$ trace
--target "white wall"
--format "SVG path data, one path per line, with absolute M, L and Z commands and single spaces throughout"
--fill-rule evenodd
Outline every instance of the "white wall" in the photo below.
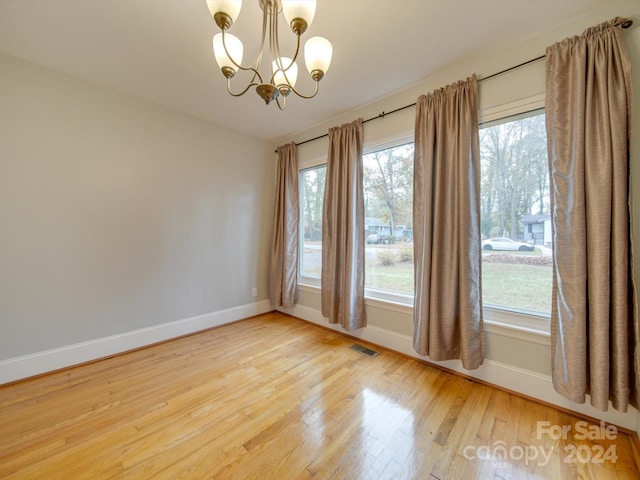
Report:
M 136 341 L 122 344 L 129 347 L 163 339 L 162 326 L 187 319 L 199 319 L 172 331 L 176 335 L 210 325 L 203 316 L 224 312 L 226 321 L 267 309 L 267 276 L 274 184 L 273 145 L 184 114 L 4 55 L 0 55 L 0 382 L 15 379 L 20 361 L 55 351 L 58 359 L 52 367 L 64 366 L 64 351 L 84 344 L 84 353 L 74 360 L 87 360 L 91 350 L 107 353 L 119 350 L 115 340 L 137 331 Z M 45 354 L 40 368 L 23 370 L 24 375 L 36 373 L 48 363 Z M 102 350 L 94 343 L 109 338 L 113 345 Z M 258 298 L 252 298 L 252 287 L 258 288 Z
M 633 63 L 634 90 L 640 93 L 640 3 L 633 1 L 613 1 L 604 8 L 593 11 L 567 25 L 517 45 L 508 45 L 502 51 L 488 52 L 483 58 L 470 58 L 434 74 L 410 89 L 376 101 L 360 109 L 337 117 L 333 121 L 279 140 L 281 144 L 293 140 L 298 142 L 324 134 L 329 128 L 361 117 L 366 119 L 415 102 L 419 95 L 425 94 L 475 73 L 481 78 L 544 54 L 546 47 L 567 37 L 579 34 L 587 28 L 617 16 L 632 18 L 635 23 L 631 29 L 625 31 Z M 606 415 L 586 405 L 575 404 L 558 395 L 550 385 L 550 349 L 548 336 L 488 324 L 485 329 L 487 344 L 487 361 L 483 367 L 473 372 L 463 371 L 457 362 L 443 362 L 444 366 L 523 393 L 530 396 L 612 422 L 640 432 L 639 418 L 635 409 L 624 415 L 611 410 Z M 481 114 L 497 117 L 510 112 L 504 112 L 504 105 L 514 102 L 529 102 L 544 94 L 544 61 L 481 82 L 479 89 Z M 367 302 L 368 327 L 356 332 L 357 336 L 417 357 L 410 340 L 413 328 L 411 307 L 382 306 L 379 302 Z M 364 124 L 365 148 L 408 134 L 412 134 L 415 118 L 415 109 L 407 109 L 401 112 Z M 320 314 L 319 290 L 302 286 L 299 290 L 299 304 L 288 313 L 328 326 L 327 321 Z M 325 157 L 328 145 L 325 138 L 298 147 L 299 161 L 303 164 Z M 640 135 L 635 132 L 632 136 L 632 184 L 635 191 L 640 191 Z M 634 195 L 633 200 L 635 208 L 635 237 L 640 240 L 640 195 Z M 640 131 L 640 106 L 634 109 L 634 131 Z M 635 252 L 640 252 L 640 242 L 635 240 Z M 636 257 L 636 265 L 640 265 L 640 260 Z

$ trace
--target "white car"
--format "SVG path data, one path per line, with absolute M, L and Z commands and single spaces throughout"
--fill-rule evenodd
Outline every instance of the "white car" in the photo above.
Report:
M 499 238 L 494 238 L 482 241 L 482 250 L 492 250 L 515 251 L 534 251 L 536 246 L 525 243 L 517 242 L 512 240 L 508 238 Z

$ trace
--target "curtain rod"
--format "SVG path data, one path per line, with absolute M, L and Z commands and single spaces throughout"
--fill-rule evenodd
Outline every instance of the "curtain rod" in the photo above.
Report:
M 543 59 L 547 56 L 543 54 L 537 57 L 489 75 L 478 79 L 478 83 L 503 74 L 538 61 Z M 383 111 L 376 116 L 366 119 L 362 121 L 363 124 L 377 119 L 383 118 L 388 115 L 416 106 L 417 102 L 400 107 L 388 112 Z M 326 133 L 294 144 L 297 146 L 312 142 L 319 139 L 330 136 Z M 632 26 L 634 20 L 628 19 L 623 19 L 619 25 L 621 28 L 626 29 Z

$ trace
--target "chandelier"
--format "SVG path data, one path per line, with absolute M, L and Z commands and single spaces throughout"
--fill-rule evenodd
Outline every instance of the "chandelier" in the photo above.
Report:
M 242 66 L 243 45 L 240 39 L 227 32 L 239 15 L 243 0 L 207 0 L 207 5 L 215 22 L 222 31 L 213 37 L 213 49 L 217 63 L 227 80 L 227 89 L 230 94 L 237 97 L 243 95 L 252 87 L 256 86 L 256 93 L 268 104 L 275 99 L 280 110 L 284 110 L 287 96 L 292 92 L 304 99 L 313 98 L 318 92 L 318 84 L 328 69 L 331 61 L 332 51 L 331 43 L 323 37 L 311 37 L 305 44 L 304 51 L 305 63 L 311 77 L 315 82 L 315 91 L 309 95 L 304 95 L 295 89 L 298 68 L 296 62 L 300 52 L 301 37 L 314 19 L 316 0 L 257 0 L 263 12 L 261 44 L 255 61 L 249 66 Z M 280 55 L 278 31 L 278 18 L 281 11 L 296 37 L 295 53 L 289 57 Z M 233 92 L 231 86 L 231 80 L 240 69 L 249 72 L 249 82 L 241 91 Z M 266 74 L 260 71 L 267 40 L 270 70 Z

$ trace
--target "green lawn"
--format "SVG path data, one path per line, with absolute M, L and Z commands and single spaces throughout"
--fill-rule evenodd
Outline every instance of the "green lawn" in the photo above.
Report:
M 482 269 L 483 301 L 484 305 L 493 305 L 516 309 L 533 311 L 549 315 L 551 306 L 552 278 L 552 270 L 551 266 L 505 263 L 483 262 Z M 414 270 L 412 261 L 401 262 L 398 255 L 393 265 L 382 265 L 380 256 L 369 256 L 365 268 L 366 287 L 411 295 L 414 294 Z M 517 252 L 504 254 L 506 259 L 511 255 L 540 257 L 540 251 L 534 252 Z M 307 269 L 307 274 L 320 277 L 320 266 Z M 393 247 L 384 247 L 388 252 L 395 251 Z M 383 249 L 377 246 L 378 251 Z
M 552 268 L 546 266 L 483 262 L 482 269 L 483 303 L 487 305 L 493 305 L 524 310 L 529 310 L 549 314 L 551 305 L 552 279 Z M 386 290 L 412 295 L 414 291 L 414 271 L 412 262 L 398 262 L 389 266 L 382 265 L 377 261 L 369 261 L 365 268 L 366 285 L 371 288 Z M 514 255 L 524 255 L 519 252 Z
M 490 304 L 526 310 L 531 310 L 549 314 L 551 307 L 552 281 L 552 268 L 547 266 L 538 266 L 511 264 L 492 263 L 485 262 L 482 266 L 483 302 L 486 305 Z
M 389 266 L 382 265 L 377 262 L 371 262 L 366 264 L 365 269 L 365 283 L 367 287 L 412 295 L 414 294 L 414 270 L 412 262 L 397 262 L 393 265 Z

